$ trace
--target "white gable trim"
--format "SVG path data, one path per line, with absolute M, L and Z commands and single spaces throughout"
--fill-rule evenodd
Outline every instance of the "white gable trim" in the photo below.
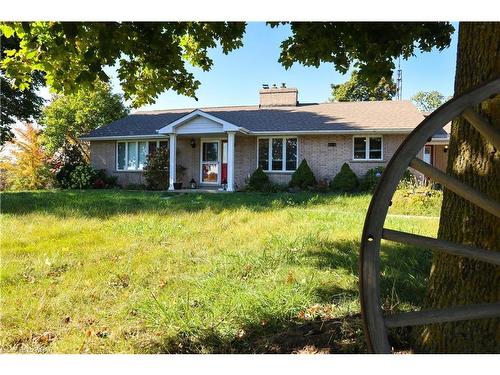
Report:
M 233 124 L 223 120 L 217 117 L 204 112 L 198 109 L 182 117 L 157 131 L 160 134 L 168 134 L 177 133 L 177 129 L 187 123 L 191 120 L 199 116 L 207 119 L 221 125 L 221 129 L 223 132 L 232 131 L 247 133 L 250 133 L 245 128 L 237 126 Z

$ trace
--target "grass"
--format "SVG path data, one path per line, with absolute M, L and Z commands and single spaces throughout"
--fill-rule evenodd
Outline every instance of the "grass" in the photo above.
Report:
M 312 352 L 361 352 L 365 350 L 360 319 L 357 287 L 359 238 L 370 196 L 299 193 L 258 194 L 254 193 L 172 195 L 148 192 L 106 191 L 44 191 L 3 193 L 1 197 L 0 351 L 31 353 L 151 353 Z M 382 255 L 382 290 L 384 305 L 391 310 L 418 308 L 424 291 L 431 258 L 430 252 L 385 242 Z M 394 198 L 386 225 L 391 228 L 431 236 L 436 234 L 441 196 L 399 193 Z

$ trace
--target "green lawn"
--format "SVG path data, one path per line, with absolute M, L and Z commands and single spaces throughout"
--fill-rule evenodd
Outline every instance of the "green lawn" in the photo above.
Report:
M 169 195 L 160 193 L 116 191 L 47 191 L 2 193 L 1 198 L 0 352 L 60 353 L 299 352 L 364 352 L 364 346 L 357 291 L 359 239 L 370 195 L 343 196 L 328 194 L 301 193 L 257 194 L 253 193 Z M 400 309 L 419 308 L 431 260 L 431 252 L 385 242 L 383 251 L 382 288 L 385 308 Z M 398 192 L 391 207 L 386 227 L 432 236 L 437 232 L 441 195 L 437 193 L 431 196 Z

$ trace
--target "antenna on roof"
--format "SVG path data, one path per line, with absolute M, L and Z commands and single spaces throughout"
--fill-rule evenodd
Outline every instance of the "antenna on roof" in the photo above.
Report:
M 397 83 L 396 94 L 397 100 L 402 100 L 402 77 L 401 60 L 401 56 L 399 56 L 398 64 L 397 77 Z

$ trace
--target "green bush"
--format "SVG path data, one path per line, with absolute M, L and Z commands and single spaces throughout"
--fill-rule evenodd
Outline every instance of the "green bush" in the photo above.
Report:
M 398 185 L 397 189 L 415 189 L 419 187 L 421 185 L 415 175 L 412 173 L 407 169 L 406 169 Z
M 150 190 L 167 190 L 169 186 L 169 150 L 161 148 L 148 156 L 143 170 L 143 174 L 146 181 L 145 187 Z M 187 168 L 178 164 L 176 166 L 176 173 L 177 181 L 180 181 L 184 175 Z
M 300 165 L 292 175 L 291 180 L 289 184 L 290 187 L 296 187 L 302 189 L 306 189 L 310 187 L 314 187 L 316 184 L 316 180 L 314 175 L 312 171 L 308 165 L 306 160 L 304 158 Z
M 117 181 L 118 177 L 116 176 L 112 176 L 108 175 L 105 169 L 94 170 L 94 177 L 92 182 L 92 186 L 97 189 L 99 189 L 112 188 L 117 186 Z
M 440 202 L 442 201 L 442 191 L 435 190 L 427 186 L 419 186 L 421 187 L 406 189 L 397 189 L 392 199 L 391 209 L 398 211 L 403 211 L 407 214 L 420 215 L 435 215 L 435 208 L 440 206 Z
M 261 191 L 262 191 L 266 193 L 272 193 L 285 192 L 288 190 L 288 186 L 286 185 L 270 182 L 263 184 L 263 187 Z
M 270 183 L 268 175 L 259 167 L 251 174 L 249 180 L 248 178 L 247 186 L 247 190 L 252 191 L 264 191 L 269 188 Z
M 90 187 L 95 176 L 95 171 L 88 165 L 80 165 L 75 167 L 75 168 L 71 173 L 69 179 L 70 184 L 70 188 L 75 189 L 85 189 Z
M 381 167 L 376 167 L 369 170 L 366 173 L 362 179 L 360 183 L 360 190 L 365 191 L 373 191 L 381 177 L 384 170 L 384 167 L 379 166 Z
M 330 192 L 330 184 L 331 182 L 327 179 L 321 179 L 317 181 L 317 185 L 315 185 L 313 189 L 310 190 L 320 193 Z
M 161 148 L 153 153 L 149 154 L 143 172 L 146 183 L 147 188 L 153 190 L 164 190 L 168 189 L 169 183 L 169 167 L 168 169 L 169 154 L 168 150 Z
M 359 184 L 358 178 L 347 163 L 344 163 L 341 168 L 338 174 L 334 178 L 330 184 L 330 188 L 335 191 L 344 192 L 353 192 L 358 188 Z
M 57 186 L 63 189 L 71 188 L 71 175 L 76 168 L 76 167 L 87 164 L 84 156 L 81 150 L 77 145 L 67 143 L 51 158 L 50 164 L 52 168 L 51 172 L 54 177 Z

